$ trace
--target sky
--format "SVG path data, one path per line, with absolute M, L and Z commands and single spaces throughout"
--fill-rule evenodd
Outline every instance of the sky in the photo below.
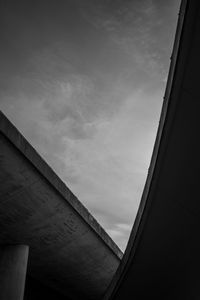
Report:
M 146 178 L 158 126 L 168 72 L 180 4 L 180 0 L 19 0 L 0 0 L 0 108 L 14 124 L 98 221 L 120 248 L 124 251 L 139 205 Z

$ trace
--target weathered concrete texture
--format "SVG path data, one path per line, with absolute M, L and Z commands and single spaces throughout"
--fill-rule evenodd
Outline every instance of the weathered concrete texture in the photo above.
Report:
M 122 253 L 111 239 L 91 215 L 53 171 L 1 112 L 0 117 L 0 244 L 26 244 L 30 246 L 28 273 L 34 278 L 73 299 L 98 299 L 103 295 L 119 265 Z
M 182 3 L 171 66 L 159 128 L 148 176 L 139 210 L 122 263 L 119 270 L 116 274 L 104 299 L 122 300 L 127 299 L 168 299 L 195 300 L 200 299 L 199 283 L 200 279 L 200 202 L 199 195 L 200 185 L 199 181 L 200 167 L 200 82 L 199 78 L 200 64 L 200 0 L 195 0 L 181 2 Z
M 23 300 L 24 290 L 26 275 L 28 257 L 28 253 L 29 247 L 25 245 L 9 245 L 5 246 L 1 246 L 0 249 L 0 300 Z

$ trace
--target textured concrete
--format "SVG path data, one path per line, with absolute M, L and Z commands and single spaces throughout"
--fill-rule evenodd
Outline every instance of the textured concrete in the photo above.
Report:
M 142 199 L 138 213 L 123 260 L 104 299 L 122 300 L 127 299 L 168 299 L 195 300 L 200 299 L 200 291 L 199 287 L 200 277 L 200 198 L 199 194 L 200 182 L 199 178 L 200 170 L 200 81 L 199 77 L 200 65 L 200 0 L 189 0 L 182 3 L 170 70 L 159 128 L 151 163 Z
M 26 244 L 30 246 L 28 274 L 42 283 L 73 299 L 98 299 L 103 295 L 119 265 L 122 253 L 116 245 L 86 209 L 30 145 L 1 112 L 0 117 L 0 244 Z
M 0 249 L 0 300 L 23 300 L 26 275 L 28 256 L 29 247 L 25 245 L 9 245 L 5 246 L 1 246 Z

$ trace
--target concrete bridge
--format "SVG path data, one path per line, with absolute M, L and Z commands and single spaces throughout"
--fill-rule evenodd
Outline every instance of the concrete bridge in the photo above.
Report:
M 122 252 L 88 211 L 18 131 L 4 115 L 0 112 L 0 300 L 22 300 L 25 286 L 25 299 L 100 299 L 105 292 L 122 258 Z
M 1 151 L 1 185 L 3 189 L 1 196 L 0 240 L 3 245 L 10 243 L 24 243 L 30 246 L 28 273 L 31 278 L 38 278 L 41 283 L 63 292 L 67 295 L 75 295 L 77 285 L 77 299 L 97 299 L 110 300 L 139 299 L 168 299 L 195 300 L 200 298 L 199 284 L 200 280 L 200 198 L 199 194 L 200 152 L 200 84 L 199 74 L 200 66 L 200 0 L 183 0 L 181 7 L 170 69 L 158 131 L 148 175 L 141 202 L 125 254 L 115 274 L 122 253 L 111 242 L 106 233 L 101 240 L 96 222 L 87 222 L 89 215 L 84 211 L 84 217 L 80 219 L 83 224 L 90 225 L 88 230 L 94 238 L 95 244 L 91 245 L 89 236 L 82 238 L 86 233 L 81 226 L 75 230 L 74 225 L 78 220 L 71 223 L 67 239 L 64 227 L 63 206 L 72 206 L 69 199 L 76 198 L 56 183 L 58 179 L 52 184 L 45 167 L 38 169 L 34 154 L 30 147 L 23 146 L 21 135 L 9 131 L 4 124 L 9 124 L 1 115 Z M 20 263 L 23 276 L 28 254 L 28 246 L 17 246 L 22 248 L 11 249 L 7 246 L 5 250 L 2 246 L 1 264 L 11 265 L 10 269 L 15 275 L 15 264 L 9 264 L 9 257 L 13 257 L 12 250 Z M 67 264 L 69 248 L 74 245 L 69 236 L 76 235 L 72 230 L 78 231 L 73 254 L 77 257 Z M 75 250 L 79 248 L 84 254 L 77 264 L 78 255 Z M 88 253 L 93 254 L 93 249 L 99 253 L 92 258 Z M 34 236 L 28 237 L 29 228 L 34 232 Z M 84 260 L 89 266 L 86 270 L 82 267 Z M 45 198 L 45 186 L 50 186 L 49 190 Z M 111 285 L 107 284 L 115 272 Z M 36 283 L 30 279 L 30 288 Z M 70 220 L 70 213 L 67 213 L 66 219 Z M 49 234 L 45 235 L 46 225 Z M 73 211 L 79 206 L 74 204 Z M 50 245 L 50 240 L 54 241 L 53 246 Z M 109 254 L 104 255 L 104 248 Z M 75 272 L 67 271 L 73 269 L 74 264 Z M 37 229 L 40 223 L 44 225 Z M 101 278 L 108 276 L 105 281 Z M 8 190 L 11 183 L 12 190 Z M 95 257 L 100 258 L 97 263 Z M 106 294 L 102 296 L 108 286 Z M 28 202 L 30 210 L 26 207 Z M 52 214 L 56 211 L 55 218 Z M 24 196 L 20 197 L 21 191 Z M 24 218 L 21 217 L 22 210 Z M 24 277 L 20 276 L 22 282 Z M 96 267 L 98 272 L 94 271 Z
M 200 43 L 200 0 L 195 0 L 182 1 L 172 58 L 160 123 L 156 141 L 147 179 L 138 213 L 132 231 L 128 245 L 121 264 L 103 300 L 146 299 L 171 299 L 192 300 L 200 299 L 200 174 Z

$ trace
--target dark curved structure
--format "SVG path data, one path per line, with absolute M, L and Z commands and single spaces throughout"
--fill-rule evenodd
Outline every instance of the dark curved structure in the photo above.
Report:
M 147 179 L 138 213 L 123 260 L 103 300 L 146 299 L 200 299 L 200 206 L 200 75 L 200 0 L 195 0 L 182 1 L 170 70 L 158 132 Z

